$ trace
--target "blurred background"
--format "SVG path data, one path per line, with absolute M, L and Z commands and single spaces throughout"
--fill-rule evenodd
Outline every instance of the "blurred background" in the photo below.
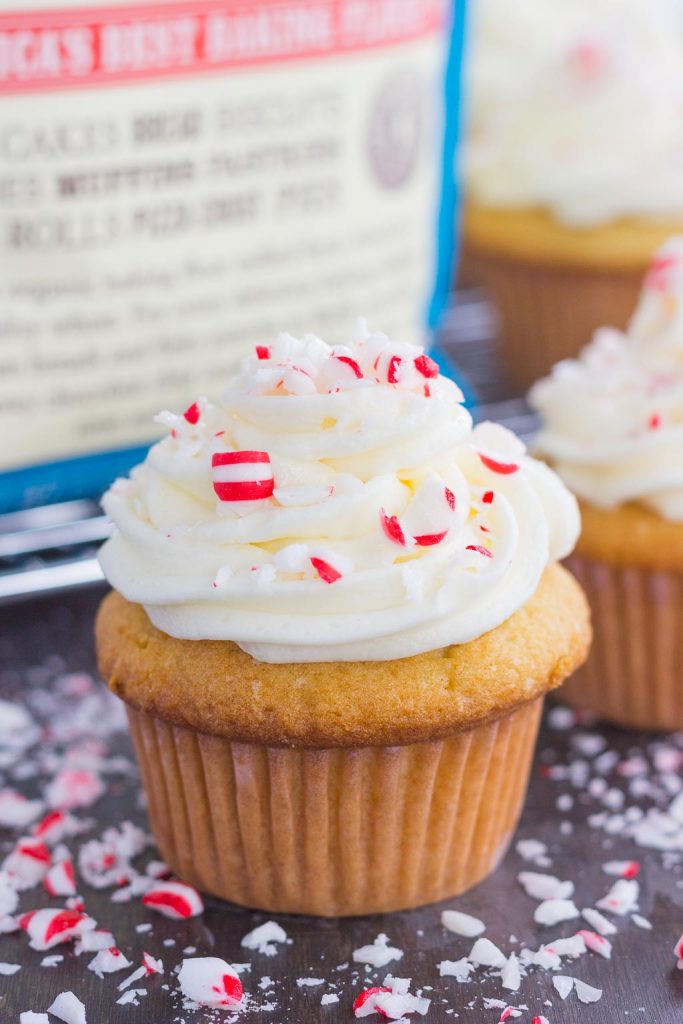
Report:
M 390 334 L 427 345 L 462 385 L 476 418 L 496 418 L 525 434 L 534 427 L 523 394 L 558 359 L 577 352 L 601 322 L 625 327 L 651 254 L 666 237 L 683 229 L 683 5 L 677 0 L 445 0 L 197 0 L 193 2 L 42 2 L 37 6 L 4 0 L 0 13 L 0 600 L 100 579 L 92 548 L 108 531 L 96 501 L 104 486 L 142 457 L 157 433 L 152 417 L 161 407 L 181 411 L 200 393 L 215 393 L 245 350 L 283 330 L 316 333 L 334 343 L 350 338 L 357 315 Z

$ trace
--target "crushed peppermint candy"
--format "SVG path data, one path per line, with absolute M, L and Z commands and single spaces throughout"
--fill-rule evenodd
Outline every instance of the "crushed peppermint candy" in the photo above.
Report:
M 269 956 L 274 956 L 277 952 L 277 944 L 285 943 L 289 940 L 283 928 L 276 921 L 268 921 L 254 929 L 242 938 L 241 947 Z
M 97 953 L 95 957 L 88 963 L 88 968 L 102 978 L 106 974 L 113 973 L 127 968 L 131 966 L 131 961 L 126 958 L 120 950 L 115 947 L 111 947 Z
M 476 937 L 482 934 L 485 930 L 486 926 L 480 919 L 462 912 L 453 910 L 444 910 L 441 915 L 441 922 L 444 927 L 452 933 L 465 937 Z
M 383 985 L 371 987 L 361 992 L 354 1001 L 353 1006 L 354 1015 L 358 1019 L 377 1014 L 394 1021 L 398 1021 L 410 1013 L 416 1013 L 423 1016 L 427 1014 L 431 1000 L 409 992 L 410 979 L 403 979 L 387 976 Z
M 41 951 L 47 951 L 56 945 L 71 941 L 85 932 L 96 927 L 96 922 L 85 914 L 79 911 L 60 909 L 40 909 L 28 912 L 19 918 L 19 926 L 28 933 L 31 948 Z
M 570 881 L 561 881 L 553 875 L 525 871 L 518 874 L 518 880 L 528 895 L 539 900 L 569 900 L 574 892 L 574 884 Z
M 76 894 L 76 884 L 73 863 L 70 859 L 65 859 L 53 865 L 47 872 L 43 879 L 43 885 L 50 896 L 72 896 Z
M 53 971 L 68 959 L 70 971 L 80 968 L 90 986 L 112 991 L 111 1000 L 129 1008 L 143 1004 L 149 991 L 165 992 L 184 1006 L 222 1007 L 227 1022 L 244 1005 L 264 1013 L 288 1012 L 279 1001 L 282 985 L 321 1006 L 320 1019 L 336 1004 L 351 1018 L 351 1003 L 364 995 L 359 1016 L 396 1020 L 420 1018 L 429 1000 L 463 1016 L 463 999 L 491 1013 L 491 1022 L 517 1020 L 531 1024 L 560 1024 L 546 997 L 559 1004 L 558 980 L 568 1000 L 588 1005 L 609 990 L 611 963 L 628 942 L 661 951 L 666 970 L 683 965 L 683 935 L 671 953 L 675 938 L 635 911 L 642 899 L 637 882 L 644 879 L 643 910 L 652 912 L 652 862 L 677 873 L 683 865 L 683 737 L 663 737 L 644 743 L 634 741 L 625 756 L 603 741 L 571 743 L 567 762 L 556 755 L 541 760 L 542 784 L 575 798 L 548 805 L 571 813 L 580 826 L 582 814 L 595 844 L 592 876 L 577 869 L 572 882 L 560 867 L 561 832 L 543 841 L 524 836 L 510 855 L 522 889 L 542 907 L 559 899 L 580 906 L 580 923 L 572 916 L 564 933 L 547 935 L 533 924 L 534 909 L 512 882 L 511 898 L 526 916 L 513 927 L 521 942 L 489 918 L 475 917 L 459 909 L 423 911 L 428 943 L 416 943 L 422 965 L 432 970 L 429 977 L 411 963 L 414 983 L 375 975 L 392 960 L 411 961 L 411 946 L 399 951 L 386 936 L 355 932 L 358 948 L 344 950 L 350 961 L 334 967 L 325 956 L 314 958 L 305 977 L 291 976 L 282 943 L 289 941 L 278 920 L 266 922 L 244 937 L 254 955 L 282 953 L 267 987 L 244 985 L 259 997 L 244 995 L 239 974 L 250 965 L 226 964 L 234 973 L 211 974 L 211 992 L 190 988 L 201 980 L 191 969 L 180 985 L 181 948 L 197 951 L 196 960 L 215 960 L 202 922 L 181 916 L 180 921 L 162 921 L 145 912 L 145 899 L 156 886 L 181 885 L 151 847 L 148 834 L 130 822 L 98 827 L 88 805 L 49 810 L 45 782 L 67 769 L 89 771 L 108 788 L 110 778 L 134 780 L 134 774 L 107 751 L 108 729 L 124 727 L 103 693 L 91 701 L 92 687 L 80 672 L 68 680 L 70 694 L 83 687 L 83 694 L 60 706 L 67 679 L 60 676 L 50 714 L 48 732 L 40 715 L 8 715 L 20 725 L 18 733 L 4 728 L 2 700 L 0 711 L 0 785 L 15 795 L 26 779 L 27 802 L 34 803 L 28 823 L 21 814 L 0 840 L 4 867 L 0 871 L 0 933 L 6 945 L 0 975 L 16 972 L 18 985 L 40 966 Z M 72 993 L 62 993 L 54 1015 L 27 1009 L 16 1016 L 30 1024 L 83 1019 L 85 1004 Z M 130 925 L 114 935 L 103 907 L 124 895 L 129 899 Z M 574 711 L 554 707 L 548 715 L 558 732 L 592 728 Z M 50 952 L 30 959 L 20 952 L 35 929 L 39 948 Z M 173 958 L 166 972 L 157 954 L 163 946 Z M 482 995 L 479 983 L 487 985 L 500 999 Z M 88 990 L 74 987 L 89 1008 Z M 21 801 L 11 796 L 5 807 L 18 807 Z M 587 974 L 596 987 L 572 975 Z M 81 719 L 81 700 L 91 708 Z M 69 944 L 66 959 L 51 949 L 64 949 Z M 406 529 L 408 545 L 415 534 Z M 298 923 L 291 932 L 298 942 Z
M 561 898 L 551 898 L 545 900 L 537 906 L 534 912 L 534 920 L 538 923 L 547 926 L 555 925 L 561 922 L 574 919 L 579 917 L 579 911 L 572 900 Z
M 183 882 L 165 881 L 154 884 L 146 889 L 142 898 L 143 905 L 155 910 L 164 916 L 174 919 L 185 919 L 200 915 L 204 911 L 203 901 L 196 889 Z
M 438 964 L 440 977 L 454 977 L 458 982 L 463 983 L 469 981 L 470 975 L 474 968 L 474 964 L 468 958 L 464 957 L 456 961 L 443 960 Z
M 183 996 L 192 1004 L 209 1007 L 228 1007 L 241 1005 L 243 998 L 243 988 L 238 975 L 232 965 L 217 957 L 197 957 L 183 960 L 178 976 L 178 979 Z
M 615 915 L 623 916 L 630 913 L 638 908 L 639 885 L 636 880 L 621 878 L 614 885 L 606 895 L 596 903 L 596 907 Z
M 503 967 L 506 962 L 506 957 L 498 947 L 490 940 L 486 938 L 479 938 L 474 944 L 471 950 L 468 958 L 475 966 L 494 967 Z
M 48 1008 L 48 1013 L 50 1013 L 66 1024 L 87 1024 L 85 1005 L 70 991 L 65 991 L 60 994 Z
M 42 800 L 28 800 L 23 794 L 11 789 L 0 790 L 0 828 L 24 829 L 36 819 L 43 811 L 45 806 Z
M 395 960 L 400 960 L 403 955 L 403 951 L 389 945 L 389 940 L 386 934 L 380 932 L 374 940 L 372 944 L 366 945 L 358 948 L 353 951 L 353 958 L 354 962 L 364 963 L 372 966 L 378 968 L 382 967 Z

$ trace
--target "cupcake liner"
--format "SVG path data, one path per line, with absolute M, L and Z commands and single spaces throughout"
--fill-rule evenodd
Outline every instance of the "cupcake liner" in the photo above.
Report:
M 592 609 L 594 637 L 588 660 L 563 686 L 560 695 L 562 700 L 574 706 L 588 708 L 603 718 L 623 726 L 640 729 L 673 730 L 683 729 L 683 686 L 680 678 L 683 664 L 683 574 L 636 567 L 614 566 L 574 553 L 566 562 L 584 589 Z
M 451 897 L 478 883 L 497 866 L 509 844 L 523 804 L 542 703 L 539 697 L 506 716 L 442 740 L 398 746 L 349 749 L 293 749 L 241 743 L 175 726 L 128 706 L 129 720 L 147 795 L 151 827 L 162 856 L 181 877 L 205 891 L 238 904 L 270 911 L 337 916 L 393 911 Z
M 487 286 L 501 319 L 500 350 L 509 380 L 522 390 L 526 390 L 534 381 L 546 375 L 557 361 L 575 355 L 590 339 L 594 330 L 604 324 L 624 329 L 635 308 L 642 281 L 642 271 L 616 270 L 610 271 L 600 268 L 578 268 L 553 264 L 535 263 L 487 252 L 464 242 L 461 278 Z

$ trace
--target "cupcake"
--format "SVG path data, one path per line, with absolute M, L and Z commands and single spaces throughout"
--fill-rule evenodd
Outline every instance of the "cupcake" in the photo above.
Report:
M 501 315 L 501 350 L 511 381 L 526 388 L 561 358 L 574 355 L 601 323 L 625 329 L 652 252 L 672 234 L 683 230 L 683 134 L 679 127 L 683 101 L 683 8 L 674 0 L 647 3 L 599 0 L 591 5 L 542 0 L 480 0 L 475 9 L 470 58 L 470 123 L 463 168 L 467 197 L 464 219 L 463 278 L 487 285 Z
M 610 721 L 634 728 L 683 729 L 683 690 L 680 675 L 683 659 L 683 363 L 683 238 L 673 238 L 659 250 L 646 277 L 640 300 L 627 332 L 601 328 L 576 361 L 563 361 L 555 367 L 551 376 L 535 385 L 530 394 L 531 405 L 540 413 L 543 426 L 534 444 L 580 499 L 583 526 L 578 545 L 568 564 L 586 589 L 593 612 L 595 639 L 590 659 L 563 691 L 563 698 L 576 706 L 588 707 Z
M 103 570 L 115 589 L 100 606 L 96 630 L 100 669 L 109 686 L 126 704 L 147 797 L 152 830 L 163 856 L 178 874 L 203 890 L 236 903 L 271 911 L 345 915 L 397 910 L 449 897 L 477 883 L 496 867 L 510 840 L 522 805 L 543 697 L 585 660 L 590 632 L 587 604 L 577 583 L 556 561 L 570 552 L 579 528 L 576 502 L 550 468 L 528 456 L 514 434 L 488 423 L 474 429 L 459 390 L 419 348 L 364 331 L 349 347 L 331 347 L 311 335 L 300 341 L 284 333 L 270 346 L 258 346 L 216 404 L 201 397 L 182 415 L 160 414 L 169 432 L 128 479 L 115 482 L 103 502 L 117 529 L 100 553 Z

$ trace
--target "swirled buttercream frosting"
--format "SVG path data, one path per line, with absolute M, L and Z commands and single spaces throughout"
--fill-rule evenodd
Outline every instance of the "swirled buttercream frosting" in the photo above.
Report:
M 683 237 L 671 238 L 657 253 L 645 278 L 639 303 L 626 333 L 601 327 L 577 359 L 559 362 L 549 377 L 535 384 L 530 393 L 530 403 L 542 417 L 542 426 L 534 448 L 547 457 L 570 488 L 582 498 L 599 507 L 611 508 L 627 502 L 638 502 L 670 520 L 683 522 Z
M 331 347 L 312 335 L 299 340 L 282 333 L 272 345 L 258 345 L 217 402 L 201 398 L 180 415 L 164 412 L 158 418 L 169 431 L 127 479 L 116 480 L 102 501 L 117 530 L 99 553 L 106 577 L 127 599 L 143 605 L 155 626 L 176 638 L 231 640 L 257 659 L 274 662 L 394 659 L 468 641 L 502 623 L 531 597 L 547 564 L 571 551 L 579 529 L 575 501 L 552 470 L 527 455 L 521 441 L 503 427 L 485 423 L 474 428 L 459 389 L 421 349 L 362 329 L 351 345 Z
M 510 208 L 542 208 L 567 225 L 578 227 L 602 225 L 621 218 L 677 218 L 683 216 L 683 137 L 680 126 L 683 97 L 683 6 L 676 0 L 595 0 L 579 3 L 562 0 L 477 0 L 473 7 L 468 60 L 469 136 L 464 147 L 464 172 L 471 197 L 480 206 Z

